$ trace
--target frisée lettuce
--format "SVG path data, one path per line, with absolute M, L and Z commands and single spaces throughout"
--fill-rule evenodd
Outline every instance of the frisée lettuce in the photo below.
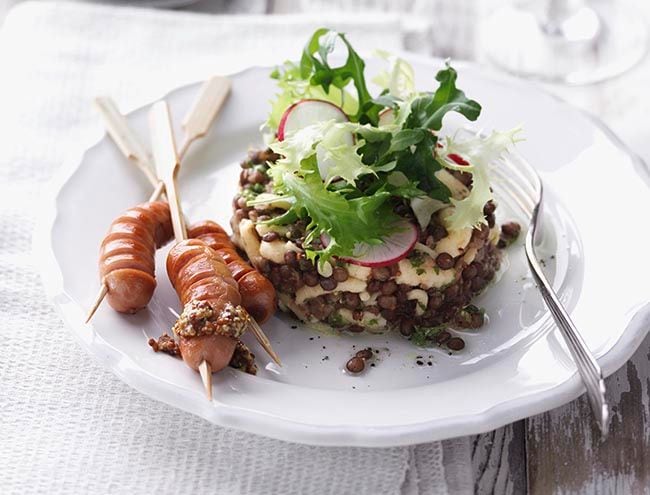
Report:
M 275 136 L 287 108 L 303 99 L 320 99 L 338 106 L 347 117 L 349 122 L 322 121 L 282 134 L 283 140 L 272 138 L 269 147 L 281 157 L 269 166 L 268 172 L 273 182 L 273 198 L 282 198 L 290 206 L 286 213 L 265 222 L 285 225 L 300 219 L 307 220 L 307 234 L 303 247 L 310 258 L 324 262 L 335 256 L 352 257 L 357 246 L 378 244 L 403 226 L 403 219 L 395 211 L 400 204 L 410 207 L 420 226 L 425 229 L 435 211 L 453 206 L 454 212 L 446 218 L 448 230 L 474 227 L 485 222 L 482 206 L 493 197 L 489 186 L 488 165 L 502 155 L 515 138 L 515 131 L 462 141 L 439 137 L 445 115 L 454 112 L 473 122 L 480 116 L 481 106 L 456 86 L 457 73 L 448 62 L 434 77 L 438 87 L 433 92 L 418 92 L 414 86 L 414 71 L 408 62 L 383 52 L 379 56 L 387 62 L 388 68 L 373 80 L 382 88 L 375 97 L 371 94 L 365 79 L 365 63 L 343 34 L 320 28 L 310 38 L 304 49 L 299 63 L 287 62 L 270 74 L 277 81 L 279 92 L 273 101 L 265 129 Z M 471 193 L 465 199 L 455 199 L 436 173 L 444 169 L 457 170 L 473 175 Z M 346 52 L 342 65 L 334 63 L 339 48 Z M 454 153 L 468 163 L 462 166 L 449 157 Z M 324 235 L 328 240 L 325 246 L 320 240 Z

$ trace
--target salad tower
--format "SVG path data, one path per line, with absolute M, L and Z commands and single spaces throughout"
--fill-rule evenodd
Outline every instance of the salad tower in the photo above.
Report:
M 457 73 L 449 63 L 436 73 L 436 91 L 417 91 L 413 69 L 406 61 L 383 52 L 378 54 L 388 67 L 371 81 L 382 89 L 372 96 L 365 75 L 365 63 L 343 34 L 320 28 L 309 38 L 299 62 L 287 62 L 271 72 L 279 91 L 271 105 L 271 111 L 262 128 L 269 149 L 251 153 L 241 166 L 240 189 L 235 199 L 232 224 L 236 240 L 255 266 L 269 278 L 278 291 L 282 308 L 295 314 L 302 321 L 351 332 L 397 330 L 422 345 L 445 334 L 446 327 L 477 327 L 483 324 L 483 312 L 470 304 L 472 298 L 486 288 L 500 266 L 501 250 L 519 233 L 511 224 L 502 232 L 497 225 L 488 169 L 515 140 L 516 131 L 482 136 L 470 133 L 445 135 L 442 131 L 444 117 L 451 112 L 475 122 L 482 107 L 456 87 Z

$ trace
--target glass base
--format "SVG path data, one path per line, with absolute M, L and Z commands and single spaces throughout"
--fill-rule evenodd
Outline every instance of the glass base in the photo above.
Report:
M 515 75 L 546 81 L 577 85 L 598 82 L 620 75 L 635 66 L 647 54 L 648 30 L 643 16 L 632 8 L 618 2 L 608 1 L 579 9 L 559 22 L 551 22 L 540 19 L 533 11 L 512 6 L 499 9 L 485 20 L 481 26 L 478 46 L 480 59 Z

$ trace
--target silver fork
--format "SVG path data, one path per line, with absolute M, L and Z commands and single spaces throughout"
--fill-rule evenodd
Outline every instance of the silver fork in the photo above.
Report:
M 543 185 L 540 177 L 530 164 L 519 155 L 513 152 L 498 162 L 498 166 L 494 166 L 490 172 L 501 179 L 503 192 L 509 196 L 530 220 L 525 241 L 525 251 L 528 263 L 537 286 L 559 329 L 570 351 L 585 386 L 588 399 L 603 437 L 607 435 L 609 410 L 605 397 L 605 385 L 600 367 L 584 341 L 545 275 L 535 252 L 535 239 L 540 218 L 543 195 Z

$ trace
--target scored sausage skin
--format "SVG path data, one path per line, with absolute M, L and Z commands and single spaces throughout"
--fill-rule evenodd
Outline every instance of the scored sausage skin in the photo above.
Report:
M 107 287 L 107 299 L 112 308 L 121 313 L 134 313 L 145 307 L 152 298 L 156 283 L 154 272 L 155 268 L 155 250 L 172 239 L 173 233 L 169 207 L 166 202 L 156 201 L 141 204 L 129 209 L 113 221 L 100 247 L 99 266 L 100 278 Z
M 189 239 L 179 243 L 170 250 L 167 259 L 167 272 L 172 285 L 175 289 L 183 306 L 183 311 L 173 329 L 178 338 L 182 359 L 196 371 L 203 360 L 209 363 L 213 372 L 219 371 L 229 365 L 238 342 L 238 338 L 248 325 L 248 315 L 241 306 L 241 298 L 237 284 L 221 256 L 199 239 Z
M 189 239 L 176 244 L 170 251 L 167 258 L 167 272 L 170 280 L 177 293 L 182 304 L 185 305 L 192 301 L 209 301 L 216 312 L 222 311 L 227 303 L 237 306 L 241 305 L 241 297 L 238 289 L 238 285 L 228 269 L 222 257 L 199 239 Z
M 188 237 L 202 240 L 211 248 L 220 254 L 239 286 L 243 306 L 259 324 L 265 323 L 275 312 L 277 308 L 277 297 L 275 289 L 270 281 L 248 263 L 241 257 L 227 234 L 221 226 L 211 221 L 203 221 L 191 226 L 188 231 Z

